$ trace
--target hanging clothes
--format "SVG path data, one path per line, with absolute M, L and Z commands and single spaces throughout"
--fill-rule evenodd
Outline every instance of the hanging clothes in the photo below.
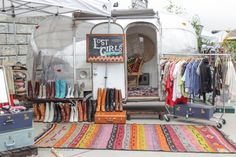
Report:
M 211 71 L 208 59 L 206 58 L 205 57 L 202 61 L 201 65 L 200 66 L 200 91 L 201 95 L 203 93 L 208 93 L 212 92 L 212 80 Z
M 234 66 L 232 62 L 233 61 L 228 61 L 227 63 L 228 67 L 226 75 L 226 78 L 225 83 L 228 87 L 229 92 L 230 96 L 230 99 L 234 101 L 236 101 L 236 74 Z

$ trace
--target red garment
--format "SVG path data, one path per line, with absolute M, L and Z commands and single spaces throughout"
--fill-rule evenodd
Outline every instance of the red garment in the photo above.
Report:
M 173 94 L 173 72 L 175 67 L 175 63 L 171 63 L 169 72 L 166 85 L 167 96 L 166 99 L 166 104 L 171 105 L 169 106 L 173 106 L 179 103 L 184 103 L 185 105 L 188 101 L 188 98 L 182 96 L 181 98 L 177 98 L 176 101 L 174 101 L 172 100 Z

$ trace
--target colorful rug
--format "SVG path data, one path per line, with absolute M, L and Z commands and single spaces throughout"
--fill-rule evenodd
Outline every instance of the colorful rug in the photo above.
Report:
M 154 124 L 156 125 L 148 124 L 143 125 L 141 124 L 128 124 L 124 125 L 102 124 L 91 124 L 75 123 L 73 124 L 53 124 L 46 132 L 36 139 L 36 145 L 39 147 L 71 148 L 99 149 L 122 150 L 137 150 L 156 151 L 179 152 L 206 152 L 217 153 L 221 152 L 230 153 L 236 153 L 236 147 L 228 141 L 218 129 L 213 126 L 206 126 L 184 125 L 164 125 Z
M 129 87 L 128 90 L 128 96 L 131 97 L 157 97 L 158 95 L 158 90 L 157 88 L 147 87 Z

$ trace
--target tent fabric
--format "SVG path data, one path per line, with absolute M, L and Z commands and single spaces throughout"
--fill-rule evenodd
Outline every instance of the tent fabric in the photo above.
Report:
M 62 14 L 69 13 L 77 11 L 87 13 L 106 16 L 110 16 L 111 15 L 110 4 L 107 0 L 39 0 L 0 0 L 0 9 L 2 13 L 5 13 L 11 15 L 15 14 L 17 16 L 42 16 L 56 14 Z

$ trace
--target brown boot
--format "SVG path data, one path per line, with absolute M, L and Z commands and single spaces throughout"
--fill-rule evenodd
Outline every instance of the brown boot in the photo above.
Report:
M 28 86 L 28 96 L 29 98 L 33 98 L 33 88 L 32 83 L 29 79 L 28 83 L 27 88 Z
M 69 103 L 65 103 L 65 107 L 64 105 L 65 111 L 65 122 L 69 122 L 70 116 L 70 107 Z
M 40 113 L 38 109 L 38 104 L 36 103 L 33 104 L 34 109 L 34 113 L 35 119 L 36 122 L 40 120 Z
M 97 100 L 97 105 L 96 110 L 98 113 L 101 109 L 101 90 L 103 89 L 99 88 L 98 87 Z
M 49 99 L 51 94 L 51 91 L 50 82 L 47 82 L 46 85 L 46 98 Z
M 107 89 L 105 88 L 104 88 L 102 93 L 102 97 L 101 100 L 102 98 L 101 105 L 101 111 L 105 112 L 105 108 L 106 98 Z
M 83 120 L 84 122 L 87 121 L 87 104 L 85 100 L 83 103 Z
M 43 122 L 45 117 L 45 104 L 44 103 L 40 103 L 39 109 L 40 111 L 41 116 L 39 120 L 41 122 Z
M 65 110 L 64 105 L 62 102 L 61 104 L 59 104 L 61 114 L 62 120 L 61 118 L 61 122 L 65 122 L 66 118 Z
M 34 94 L 35 98 L 38 98 L 40 89 L 40 82 L 38 81 L 35 82 Z
M 123 107 L 122 98 L 122 94 L 120 89 L 119 92 L 119 111 L 123 111 Z
M 81 123 L 83 120 L 83 110 L 81 101 L 78 101 L 78 111 L 79 115 L 78 119 Z
M 115 91 L 115 111 L 119 111 L 119 92 L 116 88 Z
M 55 82 L 53 80 L 51 83 L 51 90 L 50 88 L 51 92 L 50 90 L 51 94 L 50 92 L 50 98 L 52 98 L 50 99 L 55 98 Z

